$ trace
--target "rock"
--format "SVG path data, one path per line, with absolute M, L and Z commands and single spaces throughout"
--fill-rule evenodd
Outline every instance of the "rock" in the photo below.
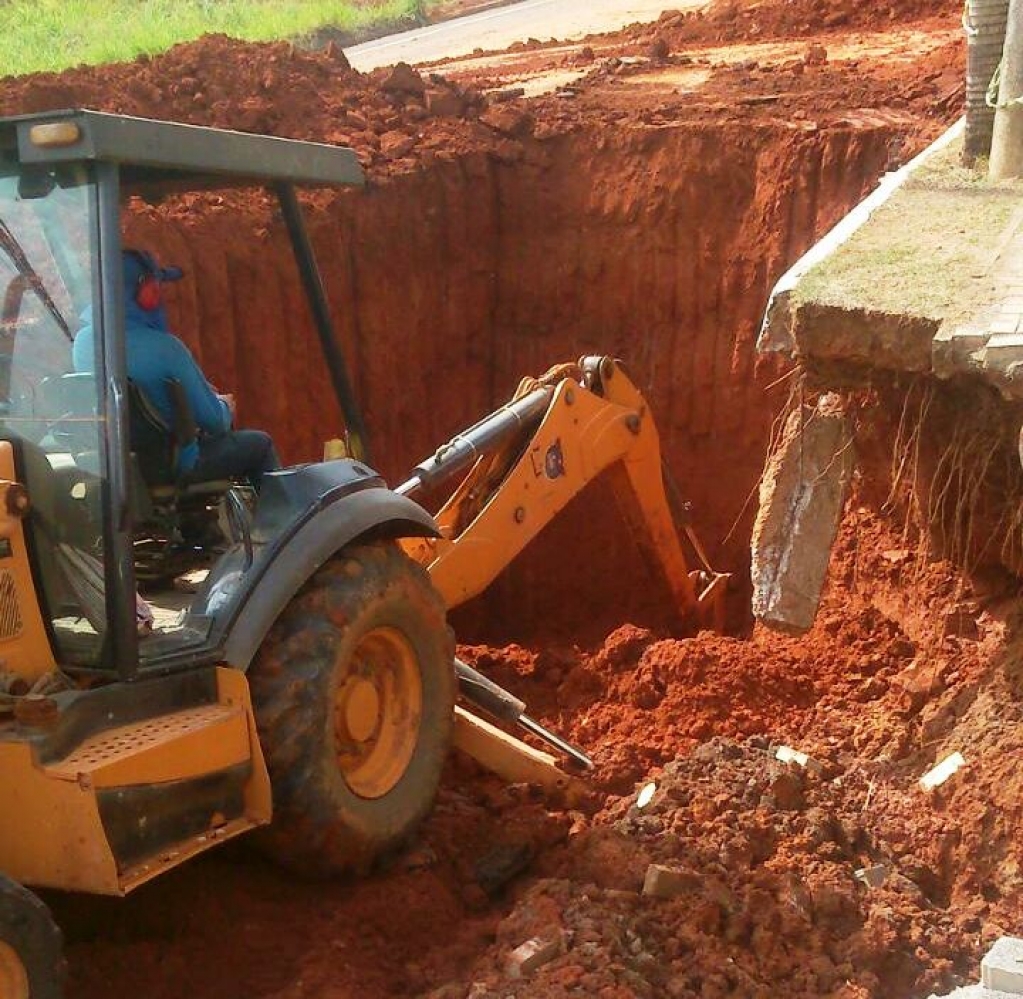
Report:
M 516 979 L 525 977 L 560 954 L 563 947 L 563 940 L 560 934 L 547 937 L 534 937 L 517 947 L 511 954 L 506 965 L 506 973 L 509 978 Z
M 488 95 L 490 100 L 494 103 L 501 103 L 521 97 L 525 96 L 525 89 L 521 87 L 514 87 L 492 92 Z
M 968 609 L 955 609 L 945 614 L 943 624 L 943 637 L 958 637 L 976 641 L 979 637 L 979 630 L 975 615 Z
M 888 869 L 886 865 L 880 864 L 858 869 L 854 873 L 855 878 L 871 888 L 877 888 L 882 886 L 888 878 Z
M 501 134 L 513 137 L 521 137 L 531 132 L 534 121 L 531 115 L 526 111 L 512 107 L 492 107 L 484 111 L 480 116 L 481 123 Z
M 927 701 L 935 689 L 938 676 L 942 664 L 925 659 L 915 659 L 911 664 L 894 677 L 892 684 L 901 695 L 903 709 L 908 712 L 918 711 Z
M 643 895 L 656 898 L 667 899 L 673 898 L 683 894 L 699 892 L 702 884 L 702 880 L 699 875 L 691 871 L 669 867 L 657 864 L 652 864 L 647 868 L 642 891 Z
M 466 111 L 466 102 L 460 94 L 448 87 L 430 87 L 426 92 L 425 96 L 427 112 L 436 117 L 461 117 Z
M 535 850 L 529 842 L 520 842 L 495 846 L 476 860 L 473 866 L 473 876 L 479 887 L 489 896 L 496 894 L 510 881 L 526 870 L 534 860 Z
M 654 641 L 653 631 L 628 624 L 619 627 L 607 637 L 600 653 L 600 659 L 616 671 L 624 670 L 633 671 L 647 647 Z
M 421 76 L 410 66 L 404 62 L 398 62 L 391 70 L 381 83 L 381 89 L 389 93 L 410 94 L 423 94 L 426 89 L 426 85 Z
M 648 48 L 647 52 L 648 56 L 652 61 L 659 62 L 664 60 L 670 55 L 670 49 L 668 44 L 663 36 L 658 35 L 653 39 Z
M 839 882 L 829 880 L 825 877 L 821 877 L 809 884 L 815 921 L 825 920 L 827 921 L 838 920 L 856 911 L 857 904 L 855 897 L 848 886 Z
M 797 774 L 787 770 L 775 776 L 770 785 L 770 792 L 776 807 L 784 811 L 792 811 L 801 810 L 805 804 L 803 783 Z
M 804 54 L 803 61 L 806 66 L 820 66 L 825 64 L 828 60 L 828 53 L 826 48 L 819 43 L 812 43 Z
M 383 134 L 380 138 L 380 152 L 389 159 L 401 159 L 411 152 L 415 145 L 415 138 L 399 131 L 390 131 Z
M 573 61 L 577 64 L 583 65 L 591 63 L 595 61 L 596 57 L 595 53 L 592 47 L 588 46 L 584 46 L 576 53 Z

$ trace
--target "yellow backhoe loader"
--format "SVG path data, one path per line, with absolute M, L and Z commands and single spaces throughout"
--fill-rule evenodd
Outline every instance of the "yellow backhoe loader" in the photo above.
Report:
M 62 995 L 61 937 L 44 904 L 24 885 L 120 896 L 206 849 L 257 828 L 263 850 L 298 872 L 319 876 L 366 869 L 377 856 L 401 844 L 431 808 L 446 756 L 454 744 L 500 775 L 571 795 L 587 756 L 529 718 L 521 701 L 458 661 L 446 612 L 484 589 L 575 494 L 606 469 L 613 477 L 631 528 L 659 568 L 691 628 L 720 626 L 726 576 L 712 571 L 691 529 L 685 528 L 700 568 L 690 571 L 665 495 L 657 434 L 647 405 L 618 362 L 592 356 L 524 383 L 513 400 L 439 449 L 393 490 L 366 464 L 362 429 L 295 187 L 360 184 L 363 175 L 350 149 L 81 111 L 0 119 L 0 281 L 5 289 L 0 327 L 0 998 L 53 999 Z M 186 412 L 164 427 L 127 376 L 119 214 L 125 198 L 250 184 L 276 192 L 320 343 L 347 423 L 348 455 L 266 475 L 257 498 L 232 481 L 186 485 L 159 471 L 162 440 L 187 445 L 195 432 Z M 181 526 L 205 515 L 226 524 L 226 542 L 212 555 L 184 542 Z M 94 362 L 88 374 L 71 369 L 71 344 L 86 313 L 94 329 Z M 164 581 L 200 554 L 208 556 L 197 592 L 185 594 Z M 557 757 L 527 744 L 494 722 L 515 723 L 554 748 Z M 449 495 L 433 516 L 415 498 Z

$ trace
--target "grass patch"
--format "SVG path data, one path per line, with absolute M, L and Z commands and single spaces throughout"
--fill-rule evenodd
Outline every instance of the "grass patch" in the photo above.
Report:
M 811 302 L 846 310 L 866 310 L 898 316 L 917 317 L 958 324 L 987 307 L 998 290 L 996 262 L 1007 236 L 1021 224 L 1021 182 L 990 184 L 983 172 L 962 167 L 959 162 L 960 145 L 955 143 L 926 162 L 846 243 L 804 277 L 793 295 L 798 303 Z
M 223 33 L 242 40 L 263 41 L 294 37 L 328 26 L 345 31 L 364 30 L 378 24 L 412 23 L 428 4 L 423 0 L 258 0 L 36 0 L 9 0 L 0 3 L 0 76 L 19 75 L 39 71 L 57 71 L 71 66 L 126 61 L 142 54 L 153 55 L 207 33 Z

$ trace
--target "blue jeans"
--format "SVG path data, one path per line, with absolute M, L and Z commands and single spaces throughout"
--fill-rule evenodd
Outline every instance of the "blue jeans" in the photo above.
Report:
M 258 491 L 264 474 L 280 468 L 280 463 L 269 435 L 260 430 L 237 430 L 215 435 L 204 436 L 199 439 L 199 454 L 196 464 L 183 476 L 185 483 L 246 478 Z

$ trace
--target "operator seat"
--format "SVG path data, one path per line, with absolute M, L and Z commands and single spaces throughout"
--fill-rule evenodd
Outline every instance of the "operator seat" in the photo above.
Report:
M 130 502 L 136 527 L 144 529 L 157 523 L 165 527 L 198 509 L 214 506 L 235 484 L 229 479 L 180 483 L 177 471 L 180 450 L 197 439 L 198 431 L 182 386 L 175 379 L 167 382 L 174 410 L 174 427 L 169 426 L 141 387 L 129 379 L 128 386 L 130 453 Z M 75 466 L 99 474 L 99 456 L 96 450 L 95 426 L 97 397 L 94 375 L 90 373 L 68 373 L 43 379 L 39 399 L 52 444 L 73 457 Z
M 174 379 L 167 379 L 166 383 L 174 409 L 174 426 L 169 426 L 146 393 L 136 382 L 129 380 L 128 385 L 130 434 L 132 451 L 136 457 L 140 473 L 155 502 L 166 501 L 175 498 L 209 497 L 225 494 L 234 484 L 232 480 L 226 479 L 180 483 L 177 470 L 179 456 L 182 449 L 195 442 L 198 436 L 198 430 L 182 384 Z
M 141 486 L 142 502 L 134 498 L 141 491 L 133 484 L 133 508 L 136 528 L 135 560 L 136 578 L 142 583 L 157 583 L 191 569 L 224 541 L 224 535 L 218 524 L 218 511 L 226 496 L 236 485 L 231 479 L 181 482 L 178 470 L 180 451 L 197 439 L 198 429 L 182 385 L 169 378 L 166 382 L 173 408 L 174 424 L 170 426 L 139 384 L 128 380 L 128 401 L 133 477 Z

